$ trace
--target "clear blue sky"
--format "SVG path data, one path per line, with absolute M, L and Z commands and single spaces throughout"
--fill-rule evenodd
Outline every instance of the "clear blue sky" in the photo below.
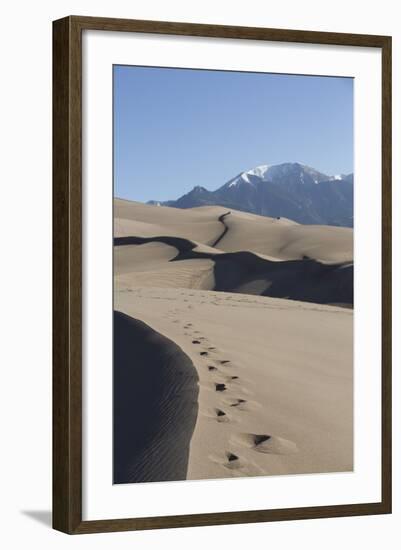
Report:
M 140 201 L 175 199 L 198 185 L 214 190 L 242 171 L 264 164 L 276 164 L 286 162 L 300 162 L 330 175 L 353 172 L 353 79 L 324 77 L 125 66 L 114 66 L 114 196 Z

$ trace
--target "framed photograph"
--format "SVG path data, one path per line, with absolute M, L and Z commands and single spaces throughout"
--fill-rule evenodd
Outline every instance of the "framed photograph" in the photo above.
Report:
M 391 513 L 391 37 L 379 36 L 71 16 L 53 23 L 53 217 L 54 243 L 53 528 L 71 534 Z

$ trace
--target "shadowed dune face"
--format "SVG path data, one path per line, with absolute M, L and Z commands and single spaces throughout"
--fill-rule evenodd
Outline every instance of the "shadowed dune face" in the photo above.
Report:
M 114 483 L 121 483 L 176 480 L 186 479 L 188 464 L 189 446 L 198 413 L 198 375 L 191 361 L 176 344 L 153 330 L 144 323 L 118 311 L 114 311 L 114 355 L 113 388 L 114 428 L 113 432 L 114 446 Z
M 227 292 L 235 292 L 327 304 L 336 304 L 353 305 L 353 264 L 328 264 L 309 259 L 284 261 L 271 261 L 250 252 L 217 253 L 197 250 L 197 243 L 180 238 L 163 236 L 146 238 L 129 236 L 115 238 L 114 242 L 117 250 L 128 245 L 142 245 L 150 243 L 161 243 L 170 249 L 176 249 L 176 255 L 171 254 L 167 262 L 184 262 L 190 260 L 212 260 L 214 264 L 213 269 L 214 286 L 209 289 Z M 135 256 L 135 251 L 130 253 Z M 156 286 L 161 286 L 159 281 Z
M 215 290 L 259 295 L 280 298 L 287 298 L 295 300 L 326 304 L 353 304 L 353 266 L 325 264 L 310 259 L 275 262 L 269 261 L 247 252 L 238 252 L 216 256 L 214 274 L 215 280 Z

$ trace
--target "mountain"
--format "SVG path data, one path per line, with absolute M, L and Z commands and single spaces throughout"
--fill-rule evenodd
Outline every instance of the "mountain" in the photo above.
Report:
M 150 204 L 157 204 L 179 208 L 188 208 L 209 205 L 217 205 L 270 217 L 286 217 L 303 224 L 320 224 L 353 227 L 353 174 L 330 176 L 322 173 L 310 167 L 297 163 L 285 163 L 278 165 L 262 165 L 248 171 L 242 172 L 214 191 L 210 191 L 201 186 L 196 186 L 188 193 L 175 200 L 170 200 L 165 202 L 149 201 Z

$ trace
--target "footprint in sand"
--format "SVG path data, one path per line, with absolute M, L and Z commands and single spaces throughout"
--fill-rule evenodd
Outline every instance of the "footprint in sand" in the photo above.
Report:
M 230 407 L 240 407 L 247 403 L 246 399 L 238 398 L 233 401 L 235 402 L 230 403 Z
M 208 368 L 209 371 L 216 371 L 218 370 L 217 367 L 213 366 L 214 365 L 209 365 Z
M 224 454 L 211 456 L 209 457 L 213 462 L 231 470 L 241 469 L 244 465 L 244 461 L 238 455 L 230 451 L 226 451 Z
M 216 416 L 216 420 L 219 422 L 229 422 L 230 420 L 229 416 L 222 410 L 220 409 L 215 409 Z
M 203 351 L 199 353 L 201 354 L 199 355 L 204 356 L 208 356 L 208 352 L 204 351 Z
M 251 434 L 247 433 L 245 434 L 238 434 L 232 438 L 237 443 L 252 449 L 260 453 L 285 455 L 294 454 L 299 451 L 295 442 L 277 436 L 266 434 Z
M 262 408 L 262 405 L 258 402 L 253 400 L 249 400 L 245 399 L 241 396 L 236 398 L 229 398 L 224 401 L 227 407 L 232 407 L 242 412 L 248 412 L 253 410 Z M 233 389 L 235 385 L 236 385 L 236 389 L 240 391 L 241 393 L 246 395 L 249 393 L 237 384 L 236 384 L 234 380 Z
M 218 362 L 222 365 L 225 365 L 230 363 L 232 361 L 228 360 L 221 360 Z
M 224 465 L 230 469 L 239 468 L 241 467 L 241 463 L 238 455 L 235 454 L 230 452 L 226 452 L 227 461 Z
M 192 344 L 200 344 L 202 343 L 198 340 L 192 340 Z

